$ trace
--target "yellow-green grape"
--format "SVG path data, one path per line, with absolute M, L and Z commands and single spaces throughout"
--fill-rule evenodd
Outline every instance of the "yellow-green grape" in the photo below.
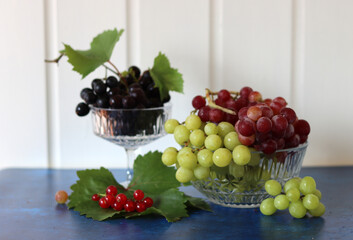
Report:
M 273 196 L 276 196 L 280 194 L 282 190 L 281 184 L 278 181 L 274 180 L 270 180 L 266 181 L 265 185 L 265 189 L 267 193 Z
M 223 138 L 227 135 L 227 134 L 231 132 L 235 132 L 235 129 L 233 125 L 227 122 L 222 122 L 220 123 L 219 123 L 217 127 L 218 129 L 218 135 L 222 136 L 220 137 Z
M 284 187 L 284 191 L 285 193 L 292 188 L 296 188 L 299 189 L 300 181 L 298 179 L 294 178 L 293 178 L 289 180 L 285 183 Z
M 194 169 L 197 165 L 197 159 L 194 153 L 192 152 L 184 152 L 180 154 L 178 154 L 177 158 L 179 163 L 181 167 L 190 169 Z
M 229 173 L 235 177 L 239 178 L 244 176 L 245 170 L 244 166 L 238 165 L 232 161 L 231 162 L 229 165 Z
M 179 165 L 178 160 L 175 164 L 176 169 L 179 169 L 180 167 L 180 163 Z
M 222 146 L 222 140 L 220 136 L 213 134 L 208 136 L 207 136 L 205 140 L 204 144 L 206 148 L 212 151 L 214 151 L 218 149 Z
M 241 144 L 238 138 L 238 134 L 234 131 L 235 132 L 230 132 L 227 134 L 225 136 L 223 142 L 224 140 L 224 146 L 228 149 L 232 151 L 236 146 L 241 145 Z
M 295 218 L 303 218 L 306 214 L 307 210 L 304 206 L 301 200 L 298 201 L 290 203 L 289 208 L 289 213 Z
M 199 116 L 195 115 L 196 114 L 192 114 L 188 116 L 185 121 L 185 125 L 188 130 L 195 130 L 200 128 L 202 123 L 202 122 Z
M 305 195 L 312 193 L 316 190 L 316 183 L 314 179 L 312 177 L 306 176 L 301 180 L 299 188 L 300 192 Z
M 260 209 L 261 213 L 265 215 L 273 215 L 276 211 L 277 210 L 275 206 L 274 205 L 274 199 L 272 198 L 268 198 L 266 199 L 261 202 Z
M 279 210 L 284 210 L 288 208 L 289 206 L 289 201 L 286 195 L 281 194 L 277 196 L 276 196 L 274 200 L 274 206 Z
M 300 197 L 300 192 L 298 188 L 292 188 L 286 191 L 286 195 L 289 201 L 294 202 L 298 201 Z
M 191 181 L 193 178 L 194 177 L 193 170 L 187 168 L 181 167 L 176 171 L 176 178 L 179 182 L 184 183 Z
M 317 196 L 320 201 L 322 197 L 322 196 L 321 192 L 317 189 L 312 193 Z
M 162 161 L 165 165 L 170 166 L 176 163 L 177 161 L 177 156 L 178 152 L 176 148 L 172 147 L 169 147 L 163 152 L 162 157 Z
M 176 127 L 180 125 L 180 123 L 175 119 L 170 119 L 166 121 L 164 125 L 164 128 L 167 133 L 172 134 L 173 134 Z
M 202 180 L 208 178 L 210 173 L 210 168 L 208 167 L 204 167 L 200 165 L 198 165 L 194 170 L 194 175 L 197 179 Z
M 249 148 L 249 150 L 251 154 L 251 158 L 248 164 L 250 166 L 258 166 L 260 163 L 261 157 L 259 152 L 258 154 L 255 148 Z
M 230 151 L 228 149 L 224 148 L 218 148 L 213 154 L 213 161 L 216 166 L 220 167 L 224 167 L 229 165 L 232 159 L 232 155 Z
M 311 210 L 316 209 L 319 205 L 320 202 L 318 197 L 316 195 L 312 194 L 307 194 L 303 199 L 303 204 L 306 209 Z
M 204 132 L 209 136 L 210 135 L 216 134 L 218 133 L 218 129 L 216 124 L 212 123 L 207 123 L 204 128 Z
M 310 214 L 314 217 L 318 217 L 322 216 L 325 212 L 325 208 L 324 204 L 323 204 L 320 202 L 318 207 L 316 209 L 310 210 L 309 211 Z
M 202 150 L 198 152 L 197 157 L 199 164 L 204 167 L 211 167 L 213 164 L 213 152 L 208 149 L 202 149 Z
M 201 147 L 205 144 L 204 143 L 206 137 L 203 131 L 199 129 L 195 129 L 197 130 L 192 131 L 189 138 L 190 139 L 190 143 L 196 147 Z
M 184 125 L 180 125 L 176 127 L 174 131 L 174 138 L 178 144 L 182 145 L 188 141 L 189 139 L 190 132 Z
M 180 149 L 178 153 L 177 154 L 177 164 L 178 162 L 180 166 L 179 160 L 180 161 L 181 158 L 184 153 L 192 153 L 193 155 L 192 148 L 188 147 L 183 147 L 185 148 Z
M 239 145 L 235 147 L 233 151 L 233 159 L 236 164 L 240 165 L 244 165 L 248 164 L 251 158 L 251 154 L 250 151 L 248 147 L 243 145 Z

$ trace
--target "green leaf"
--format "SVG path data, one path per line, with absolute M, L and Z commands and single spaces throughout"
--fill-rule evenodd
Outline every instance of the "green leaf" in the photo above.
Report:
M 212 211 L 210 205 L 202 199 L 200 198 L 193 197 L 186 195 L 185 196 L 187 200 L 186 205 L 191 208 L 194 208 L 203 210 L 208 211 Z
M 150 71 L 151 76 L 155 82 L 155 86 L 159 88 L 161 100 L 168 96 L 169 91 L 174 91 L 178 92 L 183 93 L 183 81 L 182 74 L 179 73 L 177 69 L 171 68 L 170 63 L 168 59 L 165 55 L 160 52 L 158 56 L 154 59 L 154 64 L 152 68 Z
M 92 72 L 97 68 L 109 60 L 112 54 L 115 45 L 118 41 L 124 30 L 117 31 L 117 29 L 106 31 L 96 36 L 91 43 L 91 48 L 88 50 L 74 50 L 70 45 L 64 44 L 65 48 L 61 53 L 63 53 L 68 56 L 68 62 L 73 65 L 73 70 L 76 71 L 82 75 L 82 79 Z
M 143 156 L 138 156 L 134 163 L 134 175 L 132 180 L 129 186 L 132 189 L 141 189 L 146 192 L 152 194 L 156 194 L 161 193 L 171 188 L 176 188 L 180 186 L 180 183 L 176 180 L 175 176 L 176 170 L 174 167 L 168 167 L 163 164 L 161 160 L 162 153 L 157 151 L 153 152 L 150 152 Z

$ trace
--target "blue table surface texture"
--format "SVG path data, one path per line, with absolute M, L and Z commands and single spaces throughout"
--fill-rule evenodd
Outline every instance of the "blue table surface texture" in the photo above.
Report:
M 315 168 L 302 168 L 301 176 L 310 176 L 314 177 L 323 196 L 322 201 L 326 207 L 326 212 L 324 216 L 319 218 L 306 217 L 302 219 L 295 219 L 289 215 L 288 210 L 279 211 L 272 216 L 265 216 L 261 214 L 258 208 L 244 209 L 223 207 L 215 204 L 211 204 L 213 212 L 201 211 L 197 210 L 190 213 L 190 216 L 174 223 L 170 223 L 160 216 L 148 216 L 131 219 L 115 219 L 101 222 L 89 219 L 72 210 L 68 210 L 66 205 L 57 204 L 54 199 L 56 191 L 65 190 L 70 193 L 70 186 L 78 180 L 75 170 L 25 169 L 7 169 L 0 171 L 0 240 L 25 239 L 100 239 L 213 239 L 270 239 L 353 239 L 353 167 L 315 167 Z M 183 191 L 193 196 L 202 197 L 192 186 L 182 188 Z M 118 181 L 123 181 L 125 176 L 124 170 L 112 170 Z

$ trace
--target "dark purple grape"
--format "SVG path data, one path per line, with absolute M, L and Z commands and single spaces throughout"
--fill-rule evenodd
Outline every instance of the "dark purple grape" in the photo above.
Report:
M 111 97 L 110 96 L 109 103 L 112 108 L 117 108 L 115 109 L 121 108 L 123 107 L 122 100 L 123 97 L 120 95 L 115 95 Z
M 134 77 L 129 74 L 125 79 L 126 79 L 126 82 L 128 86 L 129 86 L 135 82 L 134 78 L 132 78 Z
M 134 76 L 136 78 L 134 79 L 139 79 L 141 71 L 140 70 L 137 66 L 130 66 L 128 70 L 128 72 Z
M 134 98 L 130 96 L 124 96 L 122 99 L 123 108 L 128 109 L 130 109 L 135 108 L 136 104 L 136 102 Z
M 153 81 L 153 80 L 149 73 L 149 71 L 146 71 L 141 77 L 139 81 L 139 83 L 142 87 L 142 88 L 146 90 L 148 86 L 149 85 L 154 82 Z
M 141 86 L 139 83 L 135 82 L 130 85 L 129 86 L 129 92 L 134 91 L 136 89 L 141 89 L 142 91 Z
M 153 83 L 152 83 L 149 85 L 148 86 L 146 90 L 146 93 L 147 97 L 152 98 L 158 98 L 159 100 L 160 96 L 159 90 L 156 86 L 155 88 L 155 84 Z
M 162 102 L 164 103 L 169 102 L 171 98 L 169 94 L 165 97 L 164 98 Z
M 104 81 L 99 81 L 101 82 L 97 82 L 96 85 L 95 83 L 93 89 L 96 94 L 100 95 L 106 92 L 107 86 L 102 82 Z
M 97 97 L 94 93 L 92 89 L 86 88 L 82 90 L 80 94 L 81 98 L 88 104 L 92 104 L 96 102 Z
M 107 94 L 108 94 L 109 97 L 111 97 L 119 94 L 120 96 L 123 92 L 120 88 L 116 87 L 111 89 L 110 89 Z
M 104 82 L 100 79 L 94 79 L 91 84 L 92 89 L 94 89 L 94 86 L 97 84 L 103 83 Z
M 106 85 L 110 88 L 114 88 L 118 86 L 118 82 L 117 78 L 113 76 L 109 76 L 106 81 Z
M 75 111 L 77 115 L 81 117 L 81 116 L 85 116 L 89 113 L 90 109 L 88 105 L 85 103 L 82 102 L 78 104 Z
M 140 88 L 136 88 L 128 94 L 135 99 L 137 103 L 144 104 L 142 105 L 147 106 L 149 105 L 148 100 L 146 96 L 144 91 Z
M 102 96 L 98 96 L 97 101 L 96 100 L 97 107 L 102 108 L 108 108 L 109 106 L 109 99 L 108 95 L 100 95 Z
M 83 100 L 84 96 L 85 95 L 90 92 L 93 92 L 93 90 L 89 88 L 86 88 L 82 89 L 80 93 L 80 96 Z

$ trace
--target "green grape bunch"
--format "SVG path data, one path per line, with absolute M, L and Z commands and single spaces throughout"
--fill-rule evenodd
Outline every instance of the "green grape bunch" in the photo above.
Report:
M 265 215 L 272 215 L 278 210 L 282 210 L 289 209 L 289 214 L 295 218 L 303 218 L 308 213 L 314 217 L 320 217 L 324 214 L 326 210 L 324 204 L 320 202 L 322 195 L 320 191 L 316 187 L 316 182 L 311 176 L 307 176 L 302 179 L 298 177 L 293 178 L 287 181 L 284 186 L 282 191 L 282 186 L 278 181 L 274 180 L 270 180 L 266 181 L 265 185 L 265 189 L 268 194 L 275 198 L 268 198 L 262 201 L 260 208 L 261 213 Z

